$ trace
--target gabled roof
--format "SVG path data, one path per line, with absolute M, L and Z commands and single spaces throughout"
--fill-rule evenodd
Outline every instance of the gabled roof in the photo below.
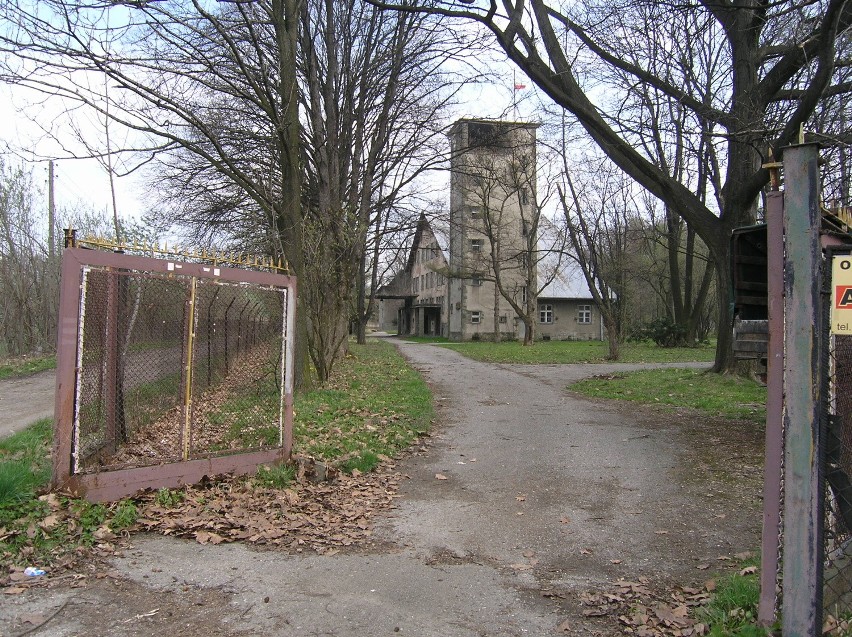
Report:
M 441 221 L 436 219 L 429 221 L 424 213 L 421 213 L 418 222 L 406 266 L 406 270 L 410 272 L 413 268 L 415 261 L 416 251 L 421 245 L 424 231 L 428 228 L 434 236 L 437 242 L 445 261 L 449 264 L 449 226 Z
M 564 236 L 560 229 L 543 215 L 539 221 L 539 232 L 538 241 L 539 259 L 537 267 L 538 278 L 540 282 L 553 278 L 538 294 L 538 298 L 553 299 L 576 299 L 591 300 L 593 297 L 581 269 L 572 255 L 568 251 Z

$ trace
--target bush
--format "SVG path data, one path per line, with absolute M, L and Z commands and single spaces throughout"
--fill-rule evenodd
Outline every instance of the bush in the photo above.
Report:
M 654 320 L 646 324 L 634 333 L 634 337 L 638 337 L 641 340 L 651 340 L 657 345 L 661 347 L 677 347 L 686 345 L 687 328 L 680 324 L 676 323 L 668 317 L 663 317 Z

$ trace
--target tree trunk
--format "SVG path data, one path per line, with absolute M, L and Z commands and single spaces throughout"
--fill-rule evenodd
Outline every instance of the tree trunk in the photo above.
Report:
M 608 340 L 608 352 L 607 359 L 613 361 L 619 360 L 620 356 L 620 349 L 621 341 L 618 327 L 612 316 L 608 318 L 605 315 L 604 319 Z
M 725 240 L 721 246 L 717 246 L 714 252 L 718 302 L 717 329 L 717 341 L 715 359 L 712 371 L 718 373 L 729 372 L 734 369 L 735 361 L 733 354 L 733 305 L 730 288 L 732 277 L 730 262 L 730 247 Z

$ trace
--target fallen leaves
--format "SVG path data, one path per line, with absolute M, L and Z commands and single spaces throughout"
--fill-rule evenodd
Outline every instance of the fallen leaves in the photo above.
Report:
M 708 633 L 708 627 L 694 618 L 693 610 L 706 604 L 710 597 L 708 589 L 686 587 L 671 589 L 652 590 L 651 579 L 641 576 L 637 581 L 618 580 L 605 590 L 587 591 L 579 594 L 583 617 L 618 623 L 621 627 L 620 632 L 638 637 L 699 637 Z M 570 619 L 559 625 L 558 631 L 570 632 Z M 606 634 L 614 633 L 611 628 Z
M 436 473 L 435 475 L 435 479 L 440 480 L 446 480 L 448 479 L 447 476 L 441 473 Z
M 308 473 L 299 475 L 300 479 L 284 490 L 260 486 L 248 478 L 224 478 L 184 487 L 180 504 L 166 507 L 157 501 L 156 493 L 146 493 L 137 504 L 139 512 L 136 528 L 168 535 L 191 538 L 200 544 L 216 544 L 239 541 L 255 544 L 276 546 L 295 552 L 308 550 L 327 555 L 340 549 L 369 541 L 372 535 L 372 520 L 377 512 L 389 508 L 395 500 L 402 475 L 395 471 L 395 465 L 388 461 L 369 473 L 339 476 L 331 482 L 314 482 Z

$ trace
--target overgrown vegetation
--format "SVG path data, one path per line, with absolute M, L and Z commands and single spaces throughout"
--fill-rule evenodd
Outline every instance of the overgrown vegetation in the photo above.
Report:
M 449 343 L 445 345 L 472 359 L 493 363 L 548 364 L 606 363 L 609 352 L 607 343 L 602 341 L 539 341 L 529 346 L 523 346 L 520 342 L 512 341 L 499 343 L 481 342 Z M 714 345 L 703 345 L 699 347 L 682 347 L 662 348 L 649 343 L 626 343 L 621 346 L 619 362 L 632 363 L 697 362 L 712 362 L 715 350 Z
M 2 509 L 7 506 L 13 506 L 32 498 L 36 491 L 48 482 L 50 475 L 50 444 L 52 429 L 52 419 L 43 419 L 28 428 L 0 441 L 0 527 L 4 526 Z
M 741 377 L 706 373 L 699 370 L 678 368 L 636 371 L 604 375 L 585 379 L 571 385 L 570 389 L 592 397 L 627 400 L 649 404 L 663 405 L 671 407 L 696 409 L 711 415 L 760 423 L 765 422 L 766 406 L 766 388 L 755 381 Z

